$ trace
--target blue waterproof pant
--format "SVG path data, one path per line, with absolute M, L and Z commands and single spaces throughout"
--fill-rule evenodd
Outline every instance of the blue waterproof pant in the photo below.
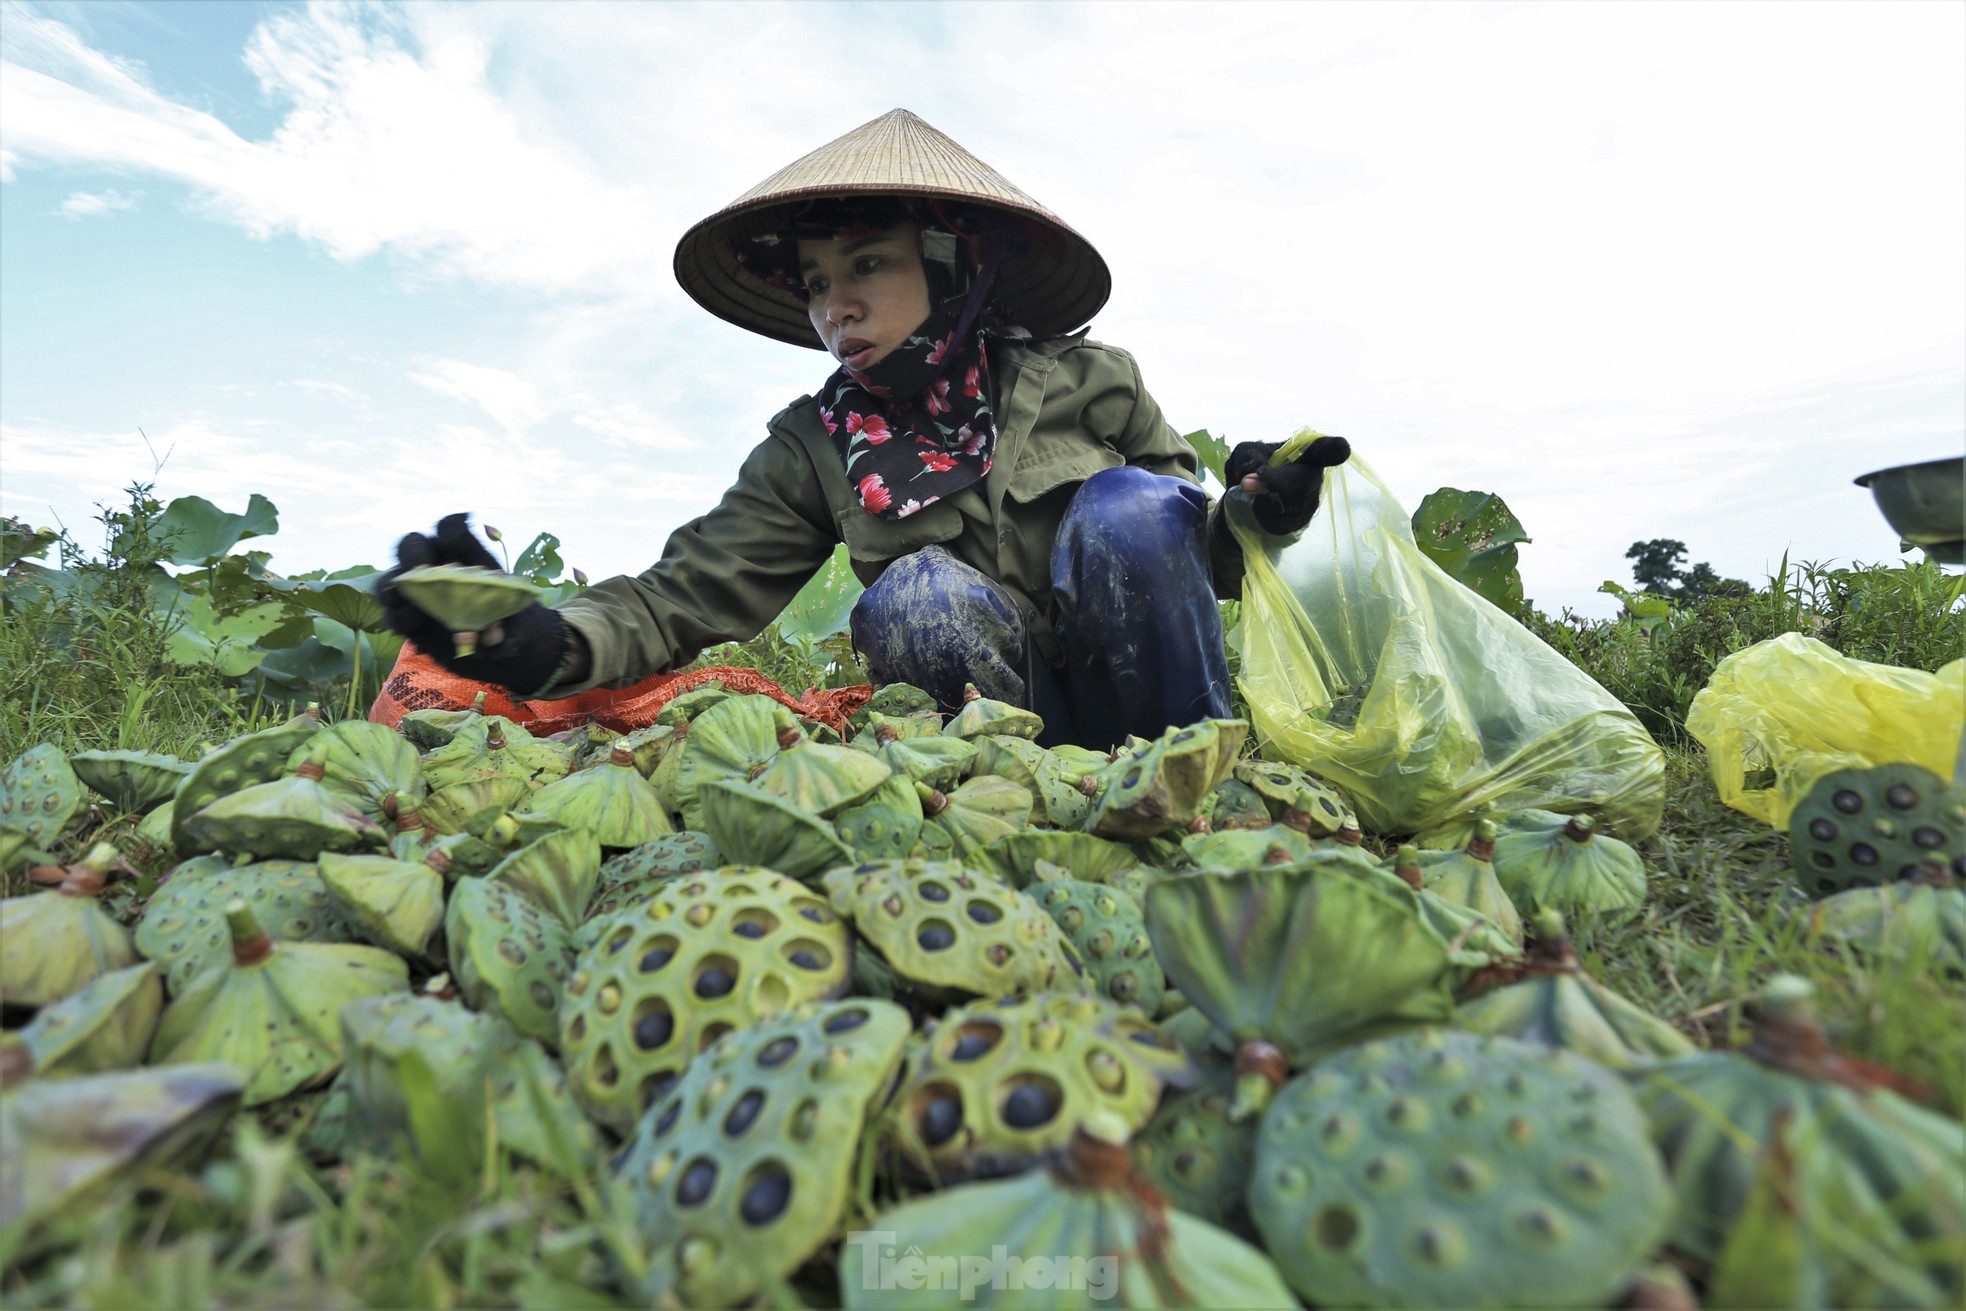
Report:
M 1062 519 L 1051 557 L 1051 583 L 1064 665 L 1051 667 L 1035 649 L 1018 606 L 1004 587 L 936 545 L 893 561 L 855 605 L 850 629 L 877 682 L 906 682 L 925 689 L 948 709 L 959 706 L 964 683 L 974 683 L 984 695 L 1036 710 L 1047 724 L 1039 742 L 1109 749 L 1130 733 L 1152 738 L 1170 726 L 1230 715 L 1231 699 L 1220 618 L 1208 570 L 1205 494 L 1194 484 L 1128 465 L 1102 471 L 1081 485 Z

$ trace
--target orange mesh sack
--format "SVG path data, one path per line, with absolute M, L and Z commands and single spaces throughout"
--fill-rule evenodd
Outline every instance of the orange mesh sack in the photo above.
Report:
M 871 686 L 810 690 L 802 697 L 793 697 L 775 682 L 748 668 L 721 666 L 680 673 L 658 674 L 624 689 L 595 689 L 562 699 L 517 701 L 501 687 L 454 675 L 406 641 L 367 718 L 394 728 L 406 713 L 432 709 L 468 710 L 479 693 L 486 693 L 485 714 L 503 716 L 540 737 L 594 722 L 621 734 L 652 725 L 662 708 L 676 696 L 715 681 L 734 692 L 767 695 L 800 715 L 844 732 L 847 718 L 871 698 Z

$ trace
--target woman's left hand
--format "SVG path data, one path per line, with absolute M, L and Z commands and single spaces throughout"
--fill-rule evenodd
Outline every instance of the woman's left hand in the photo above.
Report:
M 1253 499 L 1252 509 L 1257 525 L 1267 533 L 1278 536 L 1294 535 L 1307 527 L 1319 507 L 1324 470 L 1347 462 L 1352 450 L 1344 437 L 1325 435 L 1312 442 L 1295 461 L 1274 468 L 1268 463 L 1282 443 L 1243 442 L 1234 447 L 1225 464 L 1226 485 L 1247 492 Z

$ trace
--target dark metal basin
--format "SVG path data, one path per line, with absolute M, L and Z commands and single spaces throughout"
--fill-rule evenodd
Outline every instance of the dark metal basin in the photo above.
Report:
M 1854 480 L 1857 485 L 1869 488 L 1881 512 L 1902 540 L 1904 550 L 1918 545 L 1930 559 L 1941 564 L 1966 564 L 1966 457 L 1952 457 L 1893 467 L 1868 473 Z

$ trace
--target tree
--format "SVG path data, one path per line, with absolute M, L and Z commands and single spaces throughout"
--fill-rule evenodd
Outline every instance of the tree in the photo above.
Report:
M 1675 584 L 1681 576 L 1678 566 L 1684 563 L 1687 549 L 1685 543 L 1670 538 L 1633 543 L 1625 555 L 1634 561 L 1633 574 L 1642 591 L 1669 596 L 1675 594 Z

